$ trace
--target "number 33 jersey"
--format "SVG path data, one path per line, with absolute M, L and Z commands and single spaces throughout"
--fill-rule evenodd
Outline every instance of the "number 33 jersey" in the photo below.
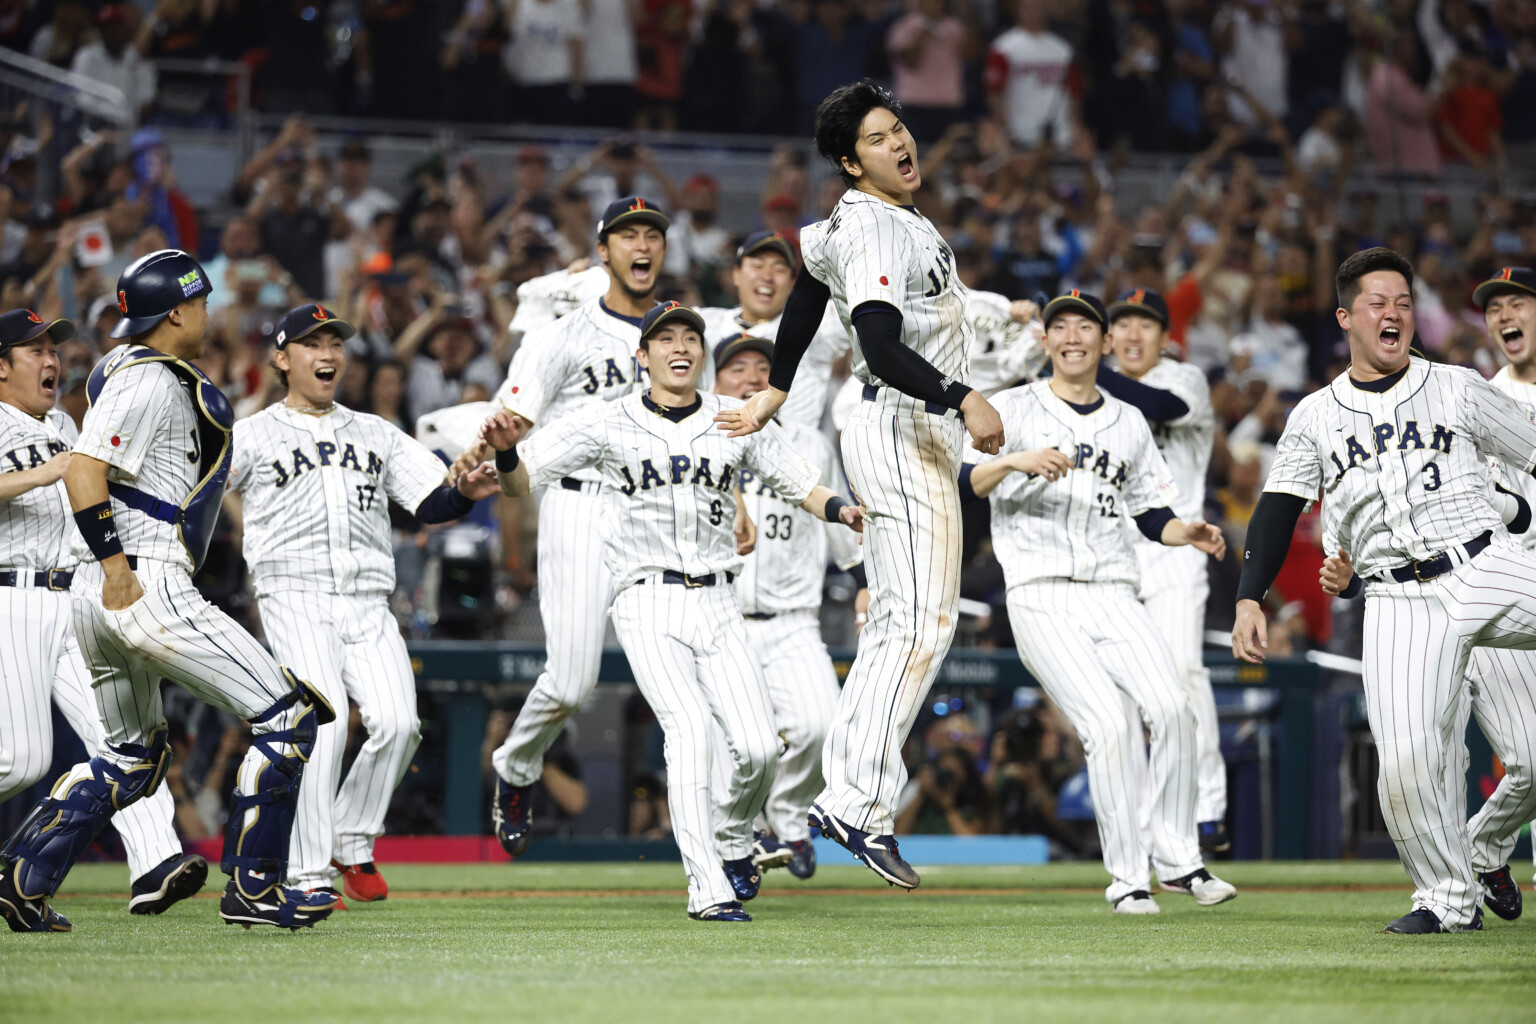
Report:
M 1006 444 L 996 457 L 965 448 L 966 461 L 981 464 L 1019 452 L 1054 448 L 1067 455 L 1074 468 L 1053 482 L 1034 474 L 1010 472 L 990 494 L 994 548 L 1009 588 L 1037 580 L 1064 579 L 1081 582 L 1139 582 L 1138 562 L 1126 529 L 1126 521 L 1147 511 L 1174 505 L 1178 491 L 1141 412 L 1107 394 L 1088 406 L 1075 406 L 1056 396 L 1046 380 L 999 393 L 990 400 L 1003 420 Z
M 550 486 L 582 470 L 595 467 L 601 474 L 604 502 L 606 560 L 620 590 L 638 580 L 669 570 L 693 576 L 739 571 L 742 564 L 734 539 L 735 495 L 744 471 L 791 503 L 804 502 L 822 474 L 793 450 L 783 430 L 775 423 L 754 434 L 732 439 L 713 422 L 720 409 L 740 407 L 740 400 L 703 393 L 693 410 L 669 410 L 653 405 L 646 394 L 637 393 L 549 424 L 517 448 L 534 489 Z
M 279 402 L 235 424 L 229 488 L 243 494 L 244 553 L 258 597 L 299 589 L 340 594 L 387 593 L 394 589 L 395 577 L 388 504 L 390 499 L 413 514 L 423 500 L 445 480 L 446 466 L 433 452 L 381 418 L 337 406 L 323 416 L 297 412 Z

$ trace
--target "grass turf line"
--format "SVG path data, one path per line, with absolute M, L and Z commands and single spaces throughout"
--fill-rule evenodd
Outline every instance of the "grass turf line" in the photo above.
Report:
M 1396 863 L 1220 865 L 1217 871 L 1245 891 L 1230 905 L 1201 909 L 1185 896 L 1161 895 L 1162 915 L 1138 920 L 1112 916 L 1102 898 L 1103 873 L 1096 865 L 925 869 L 925 894 L 890 891 L 861 868 L 826 863 L 809 885 L 772 871 L 751 925 L 703 924 L 685 919 L 680 864 L 382 865 L 394 891 L 442 894 L 357 907 L 298 934 L 223 925 L 211 900 L 187 901 L 157 919 L 126 914 L 127 871 L 120 865 L 81 865 L 70 877 L 57 907 L 77 925 L 73 935 L 0 935 L 0 1020 L 319 1020 L 756 1021 L 875 1015 L 882 1021 L 1137 1021 L 1411 1021 L 1485 1014 L 1500 1020 L 1529 1019 L 1536 1000 L 1536 927 L 1489 918 L 1485 934 L 1415 938 L 1380 935 L 1382 924 L 1408 909 L 1409 886 Z M 510 889 L 550 892 L 538 900 L 453 896 L 455 892 Z

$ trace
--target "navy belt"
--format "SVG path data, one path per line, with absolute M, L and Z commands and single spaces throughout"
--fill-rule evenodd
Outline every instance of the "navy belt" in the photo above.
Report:
M 71 586 L 74 574 L 73 570 L 49 569 L 32 572 L 32 587 L 54 591 L 68 591 Z M 0 587 L 16 587 L 25 585 L 22 581 L 26 579 L 25 570 L 0 570 Z
M 929 401 L 924 403 L 924 410 L 929 414 L 941 416 L 946 416 L 953 413 L 957 419 L 963 420 L 963 414 L 959 410 L 948 407 L 936 402 Z M 867 383 L 863 385 L 862 396 L 863 400 L 872 402 L 877 400 L 880 388 Z
M 1430 580 L 1451 571 L 1457 564 L 1448 553 L 1443 552 L 1430 558 L 1409 563 L 1389 570 L 1388 574 L 1395 582 L 1404 583 L 1418 581 L 1422 582 Z M 1485 532 L 1462 545 L 1466 560 L 1470 560 L 1487 548 L 1491 541 L 1491 530 Z
M 778 613 L 754 612 L 744 614 L 744 618 L 749 620 L 762 621 L 771 620 L 775 618 Z
M 673 584 L 682 585 L 692 588 L 717 586 L 734 582 L 734 574 L 730 572 L 720 573 L 713 573 L 701 576 L 689 576 L 683 573 L 671 570 L 665 570 L 661 575 L 661 582 L 665 584 Z M 648 577 L 636 581 L 641 584 L 648 582 Z
M 583 492 L 586 488 L 600 486 L 596 481 L 584 481 L 569 477 L 564 477 L 559 480 L 559 485 L 566 490 L 576 492 Z

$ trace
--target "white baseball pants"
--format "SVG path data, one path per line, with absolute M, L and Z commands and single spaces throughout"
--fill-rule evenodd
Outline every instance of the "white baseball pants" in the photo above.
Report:
M 1532 777 L 1536 766 L 1536 722 L 1527 716 L 1536 703 L 1536 654 L 1526 651 L 1482 647 L 1472 649 L 1467 670 L 1467 700 L 1486 738 L 1505 768 L 1505 774 L 1477 814 L 1468 823 L 1472 869 L 1478 873 L 1494 870 L 1508 863 L 1522 826 L 1536 817 L 1536 785 Z M 1456 776 L 1465 778 L 1465 767 Z
M 925 412 L 923 403 L 889 388 L 880 388 L 874 401 L 859 401 L 841 437 L 844 462 L 854 496 L 866 507 L 864 546 L 871 601 L 856 658 L 843 687 L 822 756 L 826 787 L 815 801 L 835 817 L 865 832 L 888 834 L 894 830 L 895 811 L 908 775 L 900 752 L 949 649 L 957 623 L 962 535 L 958 480 L 965 429 L 958 417 Z
M 31 588 L 0 588 L 0 693 L 5 697 L 0 706 L 0 803 L 44 777 L 51 764 L 53 752 L 53 723 L 49 701 L 58 706 L 91 757 L 102 752 L 104 732 L 74 631 L 69 593 Z M 136 879 L 168 858 L 184 852 L 173 826 L 174 806 L 168 787 L 163 784 L 154 795 L 135 802 L 112 818 L 127 853 L 131 877 Z
M 766 803 L 780 753 L 767 688 L 748 645 L 739 607 L 730 586 L 696 587 L 660 583 L 653 579 L 621 590 L 613 603 L 612 618 L 640 690 L 663 728 L 669 811 L 689 882 L 689 912 L 736 899 L 720 861 L 751 856 L 752 822 Z M 722 795 L 711 786 L 714 724 L 723 730 L 734 765 L 730 790 Z
M 556 483 L 541 496 L 537 545 L 540 612 L 546 639 L 547 663 L 520 711 L 505 741 L 493 754 L 492 765 L 502 779 L 516 786 L 532 785 L 543 773 L 543 756 L 561 732 L 567 719 L 581 708 L 597 683 L 608 613 L 614 594 L 614 581 L 604 561 L 603 500 L 597 483 L 586 483 L 581 491 L 569 491 Z
M 415 683 L 405 642 L 383 594 L 343 595 L 291 591 L 260 598 L 259 611 L 268 641 L 281 662 L 320 691 L 337 711 L 336 721 L 320 726 L 299 793 L 291 842 L 287 883 L 303 890 L 332 884 L 332 858 L 344 866 L 372 862 L 374 841 L 384 832 L 384 821 L 393 792 L 407 770 L 421 739 Z M 366 737 L 344 781 L 338 786 L 348 735 L 348 699 L 357 705 Z
M 1025 584 L 1008 590 L 1007 604 L 1020 658 L 1073 726 L 1084 745 L 1092 797 L 1105 865 L 1113 880 L 1105 895 L 1111 903 L 1136 890 L 1150 890 L 1149 855 L 1159 877 L 1170 882 L 1203 866 L 1197 840 L 1195 721 L 1167 646 L 1129 584 L 1048 580 Z M 1150 851 L 1143 837 L 1141 801 L 1149 800 Z M 1143 721 L 1151 737 L 1149 760 L 1142 755 L 1140 729 Z M 1138 768 L 1142 762 L 1150 766 L 1150 786 L 1143 787 Z

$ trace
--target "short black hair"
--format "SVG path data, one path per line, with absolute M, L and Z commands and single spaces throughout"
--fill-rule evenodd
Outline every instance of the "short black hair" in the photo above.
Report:
M 814 138 L 818 153 L 833 165 L 847 186 L 854 187 L 856 180 L 843 166 L 844 157 L 857 162 L 856 145 L 864 118 L 874 109 L 883 108 L 889 110 L 900 120 L 903 112 L 901 104 L 889 90 L 867 78 L 855 83 L 840 87 L 828 95 L 818 107 L 815 118 Z
M 1411 293 L 1414 283 L 1414 265 L 1400 253 L 1385 247 L 1374 247 L 1353 254 L 1341 263 L 1335 275 L 1335 285 L 1339 308 L 1349 310 L 1361 291 L 1360 281 L 1366 274 L 1383 271 L 1396 272 L 1404 277 Z

